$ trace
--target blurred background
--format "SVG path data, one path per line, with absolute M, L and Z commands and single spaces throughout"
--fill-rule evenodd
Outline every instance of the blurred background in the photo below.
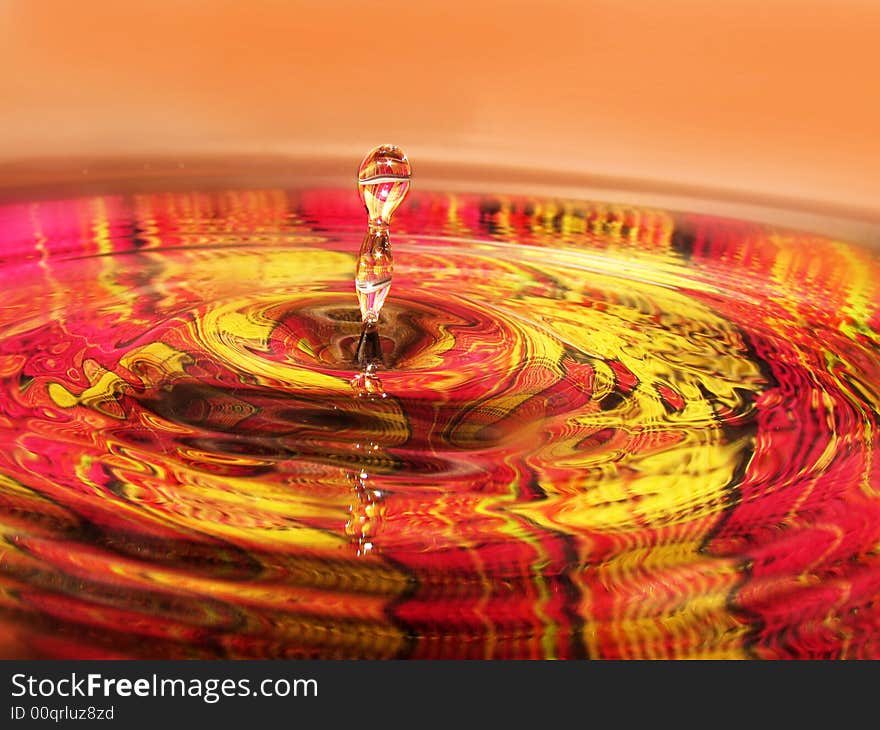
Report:
M 449 0 L 358 2 L 351 0 L 156 0 L 152 2 L 0 0 L 0 121 L 0 182 L 6 189 L 50 175 L 113 177 L 113 160 L 134 160 L 145 170 L 191 169 L 221 156 L 251 164 L 307 156 L 350 175 L 367 148 L 390 141 L 407 149 L 420 186 L 451 184 L 453 180 L 527 190 L 540 182 L 568 190 L 603 189 L 634 202 L 647 190 L 658 202 L 715 199 L 719 212 L 796 210 L 807 224 L 875 242 L 880 221 L 880 96 L 880 3 L 869 0 L 663 0 L 545 0 L 541 3 Z

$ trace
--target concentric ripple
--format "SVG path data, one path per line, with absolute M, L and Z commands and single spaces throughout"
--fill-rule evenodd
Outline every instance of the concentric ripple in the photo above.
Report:
M 351 386 L 361 321 L 352 281 L 363 221 L 357 197 L 347 190 L 233 190 L 222 192 L 105 196 L 0 207 L 0 622 L 0 655 L 8 657 L 440 657 L 445 658 L 880 657 L 877 596 L 880 591 L 880 473 L 877 438 L 880 403 L 880 263 L 875 253 L 841 242 L 745 222 L 585 202 L 413 193 L 395 219 L 395 281 L 379 322 L 382 388 L 360 393 Z

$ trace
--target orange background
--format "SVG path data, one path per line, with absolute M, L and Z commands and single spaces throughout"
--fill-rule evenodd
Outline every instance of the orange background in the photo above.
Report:
M 652 187 L 682 194 L 705 189 L 734 200 L 763 200 L 877 224 L 880 219 L 880 93 L 880 3 L 863 0 L 723 0 L 486 2 L 422 0 L 371 2 L 160 0 L 155 2 L 7 0 L 0 5 L 1 159 L 9 172 L 38 157 L 71 157 L 83 162 L 116 156 L 181 160 L 203 155 L 267 156 L 329 155 L 355 166 L 367 148 L 384 141 L 402 145 L 429 184 L 440 162 L 469 162 L 475 170 L 508 166 L 520 174 L 532 169 L 562 181 L 615 183 L 611 187 Z

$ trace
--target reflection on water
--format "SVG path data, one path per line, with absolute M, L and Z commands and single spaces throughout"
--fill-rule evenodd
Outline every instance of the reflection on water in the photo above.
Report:
M 366 344 L 351 283 L 364 216 L 349 189 L 129 195 L 8 205 L 0 209 L 0 532 L 0 653 L 6 657 L 596 657 L 880 657 L 878 615 L 880 512 L 877 432 L 880 407 L 880 265 L 875 255 L 840 242 L 742 222 L 591 203 L 414 193 L 395 217 L 396 283 Z M 376 373 L 364 371 L 364 348 L 383 365 Z

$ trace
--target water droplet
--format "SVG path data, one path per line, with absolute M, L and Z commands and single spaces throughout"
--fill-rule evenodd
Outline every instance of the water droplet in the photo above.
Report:
M 391 217 L 396 209 L 406 196 L 410 187 L 411 173 L 410 164 L 403 150 L 393 145 L 381 145 L 370 151 L 363 160 L 358 171 L 358 183 L 360 195 L 368 212 L 370 223 L 389 225 Z
M 381 145 L 370 151 L 361 163 L 358 173 L 358 186 L 360 195 L 369 216 L 368 229 L 360 249 L 355 278 L 355 283 L 362 319 L 366 323 L 378 322 L 380 312 L 390 288 L 393 268 L 393 261 L 389 228 L 391 217 L 409 191 L 411 176 L 411 168 L 404 151 L 393 145 Z

